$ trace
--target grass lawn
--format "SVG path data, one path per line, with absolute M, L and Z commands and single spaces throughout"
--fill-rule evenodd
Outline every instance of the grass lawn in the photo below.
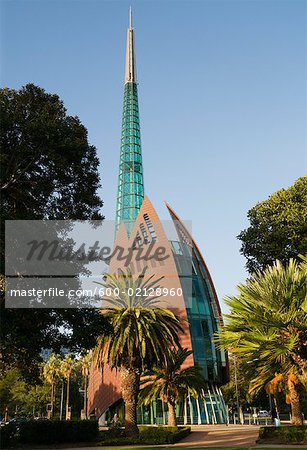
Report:
M 163 445 L 158 445 L 154 447 L 147 447 L 143 450 L 155 450 L 160 449 L 162 450 L 167 449 L 174 448 L 174 450 L 241 450 L 245 447 L 191 447 L 177 447 L 177 448 L 172 445 L 165 446 Z M 274 448 L 270 447 L 269 448 L 259 447 L 246 447 L 244 448 L 247 450 L 288 450 L 288 448 L 284 447 L 280 446 Z M 136 450 L 141 450 L 140 447 L 135 447 L 129 446 L 129 449 L 126 448 L 128 447 L 122 448 L 116 447 L 116 450 Z M 104 447 L 104 450 L 114 450 L 114 447 Z M 303 446 L 299 447 L 303 449 Z

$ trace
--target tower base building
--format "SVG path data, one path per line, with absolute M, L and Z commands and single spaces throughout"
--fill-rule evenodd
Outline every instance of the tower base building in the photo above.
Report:
M 185 363 L 185 367 L 196 365 L 201 367 L 205 382 L 201 395 L 198 399 L 188 396 L 177 404 L 176 409 L 178 424 L 214 424 L 227 422 L 227 410 L 220 387 L 228 381 L 228 365 L 227 356 L 223 350 L 217 348 L 214 342 L 214 335 L 219 329 L 222 323 L 222 316 L 216 292 L 210 274 L 203 257 L 186 224 L 182 222 L 170 206 L 166 205 L 170 220 L 161 222 L 148 197 L 144 197 L 144 189 L 137 86 L 134 46 L 134 33 L 130 11 L 130 22 L 127 34 L 127 47 L 123 114 L 116 214 L 116 236 L 114 246 L 133 249 L 130 267 L 133 274 L 141 273 L 145 264 L 147 268 L 146 276 L 162 277 L 161 284 L 167 294 L 161 296 L 161 306 L 169 308 L 180 317 L 184 330 L 180 337 L 181 346 L 193 351 Z M 119 374 L 104 364 L 103 370 L 93 367 L 90 378 L 88 397 L 88 412 L 100 418 L 102 423 L 110 421 L 116 412 L 121 417 L 123 409 Z M 140 424 L 167 424 L 167 407 L 157 398 L 151 405 L 139 407 L 138 420 Z M 161 248 L 164 252 L 164 257 L 141 260 L 137 257 L 141 253 L 152 252 Z M 109 272 L 114 273 L 123 267 L 123 262 L 114 259 L 110 261 Z
M 133 273 L 141 273 L 145 263 L 148 276 L 163 277 L 160 285 L 169 293 L 161 298 L 161 307 L 167 307 L 180 317 L 185 331 L 180 337 L 182 347 L 191 349 L 193 352 L 186 361 L 185 366 L 197 365 L 201 367 L 206 383 L 203 388 L 202 396 L 197 399 L 189 396 L 177 404 L 177 415 L 178 423 L 187 424 L 214 424 L 227 422 L 227 409 L 220 388 L 228 380 L 228 367 L 227 356 L 224 351 L 217 348 L 214 342 L 214 333 L 219 330 L 222 323 L 222 316 L 216 292 L 208 269 L 197 245 L 186 226 L 179 218 L 169 205 L 165 205 L 170 215 L 170 220 L 161 222 L 149 199 L 145 197 L 129 237 L 124 223 L 120 224 L 114 247 L 133 248 L 135 253 L 129 266 Z M 110 421 L 116 412 L 120 418 L 123 407 L 121 397 L 119 374 L 105 365 L 103 370 L 97 368 L 92 371 L 89 389 L 89 412 L 101 418 L 102 423 Z M 159 398 L 150 405 L 139 407 L 138 420 L 140 424 L 167 424 L 167 408 Z M 158 262 L 154 259 L 143 262 L 136 259 L 141 249 L 145 254 L 150 247 L 153 253 L 159 248 L 165 249 L 165 259 Z M 119 268 L 123 268 L 122 263 L 111 259 L 109 271 L 114 274 Z

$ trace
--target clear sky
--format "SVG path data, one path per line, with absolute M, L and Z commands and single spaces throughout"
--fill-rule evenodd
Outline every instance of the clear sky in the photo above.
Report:
M 246 217 L 248 209 L 280 188 L 289 186 L 306 171 L 306 2 L 298 0 L 277 0 L 149 1 L 132 1 L 135 31 L 143 155 L 146 192 L 162 218 L 167 218 L 163 201 L 167 200 L 183 220 L 192 220 L 194 235 L 204 255 L 214 280 L 220 298 L 235 291 L 236 283 L 245 280 L 244 259 L 239 253 L 240 243 L 235 237 L 248 223 Z M 103 185 L 101 195 L 105 203 L 103 212 L 107 219 L 114 219 L 120 140 L 126 32 L 130 2 L 94 0 L 1 0 L 1 84 L 16 89 L 30 81 L 61 97 L 70 115 L 78 115 L 89 132 L 89 141 L 97 147 L 101 165 L 100 169 Z

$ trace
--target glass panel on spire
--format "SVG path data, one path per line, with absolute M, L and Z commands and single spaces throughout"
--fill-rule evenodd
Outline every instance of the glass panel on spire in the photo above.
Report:
M 123 106 L 122 127 L 120 156 L 118 186 L 116 216 L 116 232 L 121 222 L 125 222 L 126 229 L 129 236 L 132 230 L 134 222 L 138 214 L 144 198 L 144 191 L 140 128 L 138 100 L 138 95 L 136 79 L 135 53 L 134 50 L 134 31 L 132 27 L 132 19 L 130 14 L 130 21 L 127 33 L 126 67 L 125 72 L 124 102 Z

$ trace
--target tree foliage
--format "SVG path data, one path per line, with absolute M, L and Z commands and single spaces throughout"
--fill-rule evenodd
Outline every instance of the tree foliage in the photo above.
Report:
M 257 407 L 261 409 L 269 409 L 269 402 L 268 395 L 264 389 L 257 392 L 250 392 L 250 380 L 254 375 L 254 368 L 250 366 L 250 362 L 242 361 L 242 358 L 234 357 L 231 353 L 229 356 L 229 382 L 221 387 L 225 403 L 230 407 L 232 411 L 236 411 L 237 407 L 237 393 L 239 404 L 244 410 L 251 407 Z M 236 377 L 237 379 L 237 389 L 236 386 Z
M 49 348 L 57 352 L 63 347 L 76 351 L 94 346 L 96 337 L 105 327 L 105 321 L 98 311 L 87 309 L 4 309 L 4 232 L 5 220 L 28 219 L 47 219 L 51 220 L 72 219 L 84 220 L 103 219 L 100 210 L 102 202 L 97 193 L 100 183 L 98 168 L 99 162 L 96 152 L 96 148 L 88 143 L 87 131 L 78 118 L 67 115 L 66 109 L 57 95 L 47 93 L 42 89 L 30 83 L 19 90 L 5 88 L 0 90 L 1 126 L 0 130 L 1 148 L 1 211 L 2 215 L 0 235 L 1 239 L 0 271 L 1 283 L 1 367 L 2 372 L 9 367 L 18 366 L 25 374 L 38 376 L 38 363 L 41 359 L 39 354 L 43 348 Z
M 202 394 L 202 389 L 205 389 L 206 382 L 202 374 L 201 368 L 197 366 L 182 367 L 186 360 L 193 352 L 187 349 L 180 348 L 171 350 L 170 356 L 168 364 L 164 364 L 160 362 L 151 370 L 144 374 L 142 378 L 142 388 L 139 397 L 139 402 L 147 405 L 158 398 L 168 404 L 168 425 L 173 426 L 177 425 L 175 409 L 175 405 L 176 401 L 183 400 L 189 393 L 196 398 Z
M 238 355 L 244 363 L 250 361 L 251 385 L 251 390 L 257 390 L 265 386 L 278 372 L 286 378 L 288 385 L 288 389 L 293 391 L 292 412 L 299 403 L 300 392 L 307 383 L 307 314 L 302 307 L 307 295 L 307 272 L 305 263 L 298 263 L 291 259 L 289 265 L 285 267 L 278 261 L 272 266 L 267 267 L 263 273 L 259 272 L 253 275 L 246 283 L 238 286 L 239 296 L 227 297 L 226 302 L 231 307 L 231 314 L 227 315 L 227 323 L 218 335 L 219 344 L 230 350 L 234 355 Z M 296 409 L 296 418 L 300 415 Z
M 98 364 L 106 364 L 120 371 L 122 395 L 125 405 L 125 427 L 128 434 L 138 433 L 136 418 L 137 399 L 140 388 L 140 377 L 145 368 L 151 367 L 159 363 L 168 365 L 171 347 L 179 346 L 178 332 L 183 331 L 178 318 L 172 311 L 158 306 L 158 296 L 152 296 L 148 293 L 159 288 L 161 278 L 157 279 L 153 275 L 145 278 L 146 267 L 137 277 L 133 277 L 129 268 L 125 271 L 119 270 L 118 275 L 106 274 L 106 281 L 102 285 L 110 290 L 112 294 L 104 299 L 109 306 L 105 308 L 105 314 L 112 325 L 113 330 L 112 335 L 104 335 L 99 339 L 95 357 Z
M 96 153 L 96 148 L 88 143 L 87 136 L 87 131 L 78 118 L 67 115 L 65 107 L 57 95 L 49 94 L 42 89 L 32 84 L 28 84 L 19 91 L 5 88 L 0 91 L 1 119 L 1 146 L 2 150 L 1 171 L 1 192 L 2 210 L 5 219 L 101 219 L 100 209 L 103 204 L 97 194 L 97 190 L 100 186 L 99 176 L 97 170 L 99 163 Z
M 12 368 L 7 370 L 4 376 L 0 378 L 0 396 L 1 406 L 0 415 L 4 417 L 4 411 L 7 407 L 9 417 L 13 417 L 15 413 L 19 415 L 29 415 L 46 413 L 46 406 L 49 400 L 50 394 L 50 389 L 48 385 L 43 383 L 42 380 L 34 386 L 35 385 L 29 385 L 17 368 Z
M 249 381 L 246 375 L 246 371 L 248 368 L 240 359 L 236 358 L 229 354 L 229 382 L 221 387 L 226 404 L 230 405 L 234 409 L 236 408 L 237 394 L 238 392 L 238 399 L 241 406 L 249 405 L 254 404 L 251 397 L 248 392 L 249 390 Z M 236 390 L 236 386 L 235 377 L 237 377 L 237 393 Z
M 5 409 L 7 408 L 9 417 L 20 416 L 27 416 L 32 418 L 38 416 L 47 416 L 46 405 L 52 403 L 53 405 L 53 417 L 57 419 L 60 415 L 60 409 L 61 395 L 63 392 L 63 404 L 67 395 L 67 377 L 68 373 L 70 377 L 69 402 L 72 408 L 73 417 L 80 418 L 80 412 L 82 405 L 82 395 L 79 390 L 83 387 L 84 363 L 89 368 L 89 358 L 87 354 L 84 358 L 75 359 L 68 355 L 52 354 L 40 364 L 40 375 L 38 379 L 27 380 L 17 367 L 8 369 L 0 380 L 0 416 L 4 416 Z M 62 418 L 66 416 L 62 414 Z
M 293 185 L 287 189 L 282 189 L 274 193 L 266 200 L 257 204 L 248 213 L 248 218 L 250 222 L 250 226 L 241 232 L 238 237 L 242 242 L 241 252 L 247 259 L 246 267 L 250 273 L 263 269 L 268 265 L 272 265 L 276 259 L 280 260 L 283 264 L 287 264 L 290 258 L 297 258 L 299 254 L 307 255 L 307 175 L 296 181 Z

